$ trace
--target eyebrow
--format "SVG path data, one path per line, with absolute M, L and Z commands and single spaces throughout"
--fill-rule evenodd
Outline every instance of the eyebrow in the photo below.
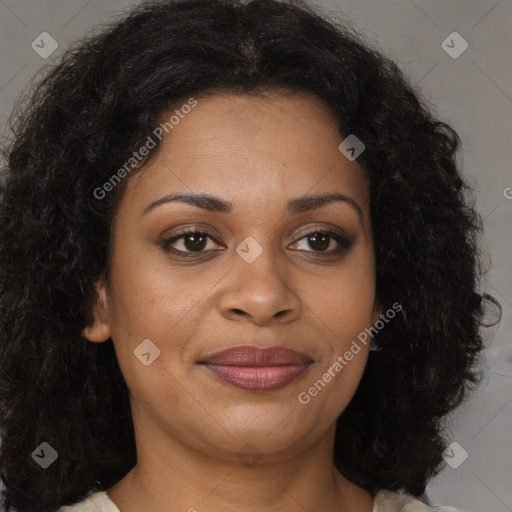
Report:
M 192 205 L 214 213 L 231 213 L 233 209 L 233 203 L 208 194 L 171 193 L 153 202 L 144 208 L 142 215 L 146 214 L 158 206 L 172 202 L 180 202 Z M 351 198 L 341 193 L 324 193 L 326 194 L 308 195 L 302 196 L 289 200 L 286 207 L 286 212 L 290 214 L 296 214 L 321 208 L 333 202 L 343 202 L 352 206 L 357 212 L 362 222 L 363 219 L 363 211 L 357 202 Z

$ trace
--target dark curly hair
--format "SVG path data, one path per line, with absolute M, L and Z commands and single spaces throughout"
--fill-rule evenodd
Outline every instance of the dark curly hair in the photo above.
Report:
M 135 439 L 126 384 L 120 371 L 111 339 L 104 343 L 91 343 L 82 336 L 82 329 L 91 322 L 96 280 L 108 273 L 112 221 L 129 177 L 101 200 L 92 192 L 104 183 L 144 144 L 163 114 L 186 98 L 218 93 L 253 94 L 274 90 L 309 92 L 324 100 L 335 114 L 341 135 L 356 134 L 367 147 L 358 159 L 370 178 L 370 208 L 376 256 L 376 298 L 384 308 L 399 301 L 404 311 L 374 336 L 380 350 L 371 354 L 357 392 L 337 423 L 333 462 L 344 476 L 367 490 L 402 490 L 418 496 L 441 467 L 447 414 L 460 404 L 482 378 L 478 357 L 484 345 L 480 332 L 488 305 L 500 306 L 494 298 L 478 292 L 483 267 L 478 243 L 483 224 L 467 195 L 472 190 L 460 174 L 456 158 L 461 139 L 449 124 L 438 119 L 396 65 L 340 17 L 328 16 L 299 1 L 251 0 L 164 0 L 141 3 L 120 20 L 80 40 L 33 86 L 11 118 L 12 141 L 5 145 L 0 210 L 0 416 L 2 433 L 0 475 L 4 483 L 3 500 L 6 512 L 50 512 L 83 498 L 89 490 L 105 490 L 121 479 L 136 463 Z M 58 452 L 58 462 L 43 470 L 30 455 L 44 441 Z M 152 151 L 139 168 L 155 155 Z

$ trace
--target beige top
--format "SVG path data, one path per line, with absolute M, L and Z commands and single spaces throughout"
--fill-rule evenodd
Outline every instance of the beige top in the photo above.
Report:
M 409 495 L 383 490 L 377 492 L 374 498 L 374 504 L 372 512 L 458 512 L 455 508 L 449 507 L 430 506 Z M 61 507 L 57 512 L 121 512 L 110 498 L 105 491 L 102 491 L 91 494 L 82 501 L 73 505 Z

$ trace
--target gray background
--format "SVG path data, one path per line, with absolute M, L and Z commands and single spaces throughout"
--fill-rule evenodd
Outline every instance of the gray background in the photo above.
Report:
M 327 11 L 345 16 L 357 24 L 362 33 L 400 63 L 403 70 L 435 106 L 438 115 L 453 124 L 463 141 L 463 169 L 476 189 L 478 210 L 485 219 L 486 240 L 491 266 L 484 289 L 501 301 L 504 316 L 498 328 L 487 329 L 486 378 L 475 397 L 453 417 L 450 423 L 450 437 L 468 453 L 468 457 L 456 470 L 448 465 L 430 484 L 428 491 L 432 503 L 451 505 L 467 512 L 512 512 L 512 345 L 509 338 L 512 328 L 512 277 L 511 262 L 512 188 L 512 135 L 512 72 L 511 59 L 512 37 L 512 0 L 323 0 L 314 3 Z M 38 0 L 0 0 L 0 110 L 2 127 L 17 95 L 25 89 L 33 75 L 43 66 L 51 66 L 70 43 L 92 29 L 96 25 L 112 19 L 121 11 L 136 3 L 122 0 Z M 32 49 L 31 44 L 43 32 L 49 32 L 60 45 L 49 58 L 44 59 Z M 451 58 L 440 45 L 455 30 L 468 42 L 468 49 L 456 58 Z M 461 447 L 448 454 L 453 465 L 461 461 Z M 448 39 L 448 45 L 460 48 L 459 42 Z

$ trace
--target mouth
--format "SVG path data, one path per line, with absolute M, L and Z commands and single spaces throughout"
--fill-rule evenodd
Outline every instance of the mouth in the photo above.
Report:
M 262 348 L 252 345 L 244 345 L 226 349 L 207 357 L 197 363 L 202 365 L 215 376 L 221 380 L 240 389 L 251 391 L 272 391 L 281 389 L 301 376 L 313 362 L 311 358 L 304 354 L 282 347 L 277 346 Z

